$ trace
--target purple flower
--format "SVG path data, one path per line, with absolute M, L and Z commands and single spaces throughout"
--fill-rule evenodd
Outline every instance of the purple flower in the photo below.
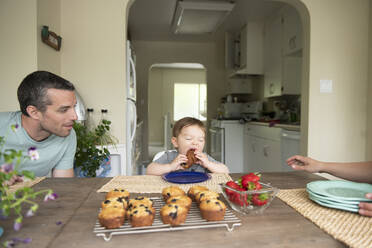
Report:
M 14 167 L 14 165 L 12 164 L 6 163 L 2 165 L 1 164 L 0 171 L 6 172 L 4 173 L 8 173 L 12 171 L 13 171 Z
M 30 238 L 24 238 L 26 239 L 18 238 L 17 237 L 7 241 L 4 244 L 5 247 L 13 247 L 18 244 L 21 243 L 27 244 L 31 243 L 32 239 Z
M 56 225 L 62 225 L 63 224 L 62 221 L 58 221 L 57 220 Z
M 28 155 L 30 156 L 31 160 L 38 160 L 39 158 L 39 154 L 36 148 L 37 147 L 30 147 L 28 150 Z
M 7 248 L 14 247 L 15 246 L 15 242 L 12 240 L 8 241 L 7 240 L 4 244 L 5 247 Z
M 34 212 L 31 208 L 27 211 L 26 216 L 26 217 L 30 217 L 34 216 Z
M 19 231 L 20 230 L 22 226 L 22 222 L 18 222 L 17 219 L 14 223 L 14 226 L 13 227 L 15 231 Z
M 11 128 L 14 132 L 18 130 L 19 126 L 18 124 L 14 124 L 10 126 L 12 127 Z
M 46 202 L 50 200 L 54 200 L 58 198 L 58 195 L 55 193 L 51 193 L 47 194 L 44 198 L 44 202 Z

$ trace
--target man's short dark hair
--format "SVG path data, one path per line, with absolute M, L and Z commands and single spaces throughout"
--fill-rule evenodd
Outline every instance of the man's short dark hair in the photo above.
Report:
M 73 84 L 66 80 L 61 77 L 49 72 L 45 71 L 35 71 L 25 77 L 18 88 L 17 93 L 18 99 L 20 106 L 21 111 L 24 115 L 29 116 L 26 109 L 30 105 L 35 106 L 39 111 L 43 112 L 46 110 L 47 106 L 52 104 L 47 96 L 47 89 L 57 89 L 73 91 L 75 90 Z
M 191 117 L 184 117 L 176 122 L 174 125 L 173 130 L 173 137 L 178 137 L 178 136 L 181 132 L 182 129 L 189 126 L 196 125 L 202 129 L 205 135 L 206 133 L 206 129 L 203 123 L 198 119 Z

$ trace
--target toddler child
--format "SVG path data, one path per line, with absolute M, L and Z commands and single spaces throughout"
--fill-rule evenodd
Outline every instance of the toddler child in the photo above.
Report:
M 173 129 L 173 136 L 171 141 L 176 150 L 172 150 L 163 152 L 160 157 L 156 157 L 153 162 L 148 165 L 146 172 L 149 175 L 161 175 L 172 171 L 183 170 L 203 172 L 222 173 L 229 173 L 227 166 L 215 160 L 205 153 L 203 153 L 205 142 L 206 130 L 204 125 L 200 120 L 190 117 L 185 117 L 176 122 Z M 194 152 L 197 162 L 187 169 L 184 168 L 184 164 L 188 161 L 186 154 L 190 149 L 194 149 Z

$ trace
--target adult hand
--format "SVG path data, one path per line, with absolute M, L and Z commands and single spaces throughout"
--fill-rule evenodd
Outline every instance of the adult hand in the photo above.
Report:
M 360 202 L 359 207 L 359 214 L 362 215 L 372 217 L 372 203 Z M 367 193 L 366 195 L 366 199 L 367 198 L 372 200 L 372 193 Z
M 321 168 L 322 163 L 309 157 L 304 157 L 299 155 L 295 155 L 287 159 L 287 164 L 293 168 L 295 170 L 303 170 L 311 173 L 318 172 L 322 169 Z

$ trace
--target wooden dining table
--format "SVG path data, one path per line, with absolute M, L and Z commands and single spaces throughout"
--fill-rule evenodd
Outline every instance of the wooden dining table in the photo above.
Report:
M 39 208 L 35 216 L 24 219 L 22 229 L 17 232 L 13 230 L 13 219 L 1 220 L 0 224 L 5 230 L 0 242 L 17 238 L 29 238 L 33 240 L 28 244 L 20 244 L 19 247 L 78 247 L 82 248 L 101 247 L 129 247 L 133 248 L 158 247 L 210 247 L 214 248 L 239 247 L 294 247 L 298 248 L 313 247 L 319 248 L 346 247 L 343 243 L 336 240 L 278 198 L 274 199 L 269 207 L 261 214 L 242 215 L 234 211 L 235 215 L 241 220 L 242 225 L 234 228 L 231 232 L 222 227 L 199 229 L 121 235 L 113 236 L 111 240 L 106 241 L 101 237 L 97 237 L 93 230 L 96 223 L 100 205 L 106 194 L 96 193 L 98 189 L 108 182 L 112 178 L 48 178 L 32 187 L 36 190 L 47 189 L 53 189 L 59 196 L 57 200 L 45 203 L 39 198 Z M 280 189 L 286 189 L 305 188 L 308 182 L 325 179 L 309 173 L 295 171 L 297 172 L 262 173 L 262 181 L 271 183 L 271 185 Z M 231 174 L 232 179 L 236 179 L 242 174 Z M 160 194 L 147 194 L 151 196 L 160 196 Z

